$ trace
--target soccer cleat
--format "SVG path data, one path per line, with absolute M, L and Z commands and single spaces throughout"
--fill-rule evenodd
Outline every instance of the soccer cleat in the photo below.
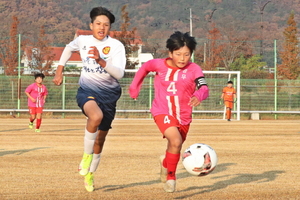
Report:
M 167 181 L 167 167 L 166 169 L 163 165 L 163 161 L 165 157 L 165 155 L 161 155 L 159 161 L 161 167 L 160 176 L 161 182 L 166 183 Z
M 88 174 L 90 167 L 93 157 L 93 154 L 88 154 L 84 153 L 83 157 L 79 165 L 78 170 L 80 175 L 85 176 Z
M 33 122 L 30 122 L 29 124 L 29 128 L 32 129 L 33 127 Z
M 41 132 L 40 129 L 35 129 L 35 132 L 39 132 L 37 133 Z
M 176 180 L 167 180 L 167 181 L 164 186 L 164 190 L 167 192 L 171 193 L 175 191 L 176 184 Z
M 88 192 L 93 192 L 94 190 L 94 176 L 92 172 L 89 172 L 89 174 L 88 172 L 86 176 L 85 174 L 85 178 L 84 181 L 85 187 Z

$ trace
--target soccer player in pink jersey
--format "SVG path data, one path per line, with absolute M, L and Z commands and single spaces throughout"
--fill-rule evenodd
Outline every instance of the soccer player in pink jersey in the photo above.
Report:
M 46 98 L 48 94 L 48 91 L 45 85 L 42 84 L 44 77 L 45 77 L 43 73 L 38 73 L 34 75 L 35 79 L 35 83 L 33 83 L 26 88 L 25 93 L 27 95 L 28 99 L 28 104 L 30 116 L 29 128 L 32 129 L 34 120 L 37 119 L 35 132 L 40 132 L 40 125 L 41 127 L 43 109 Z
M 165 192 L 174 192 L 176 187 L 176 177 L 175 175 L 178 162 L 179 162 L 182 145 L 186 138 L 192 119 L 192 108 L 198 105 L 209 96 L 209 91 L 201 68 L 197 64 L 190 62 L 191 57 L 196 47 L 196 40 L 187 33 L 176 31 L 167 41 L 166 47 L 169 49 L 169 57 L 164 59 L 153 59 L 143 64 L 136 74 L 130 86 L 129 92 L 132 99 L 137 99 L 140 91 L 143 80 L 149 72 L 155 72 L 154 86 L 155 90 L 155 96 L 151 110 L 155 122 L 163 135 L 167 140 L 167 148 L 164 156 L 160 156 L 161 170 L 160 176 L 163 183 Z

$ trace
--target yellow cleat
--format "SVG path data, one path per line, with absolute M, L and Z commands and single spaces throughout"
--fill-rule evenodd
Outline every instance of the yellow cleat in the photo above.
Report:
M 93 157 L 93 154 L 88 154 L 84 153 L 83 157 L 79 165 L 78 170 L 80 175 L 85 176 L 88 174 L 90 167 Z
M 32 129 L 33 127 L 33 122 L 30 122 L 29 124 L 29 128 Z
M 86 176 L 85 174 L 85 178 L 84 181 L 85 187 L 88 192 L 93 192 L 94 190 L 94 176 L 92 172 L 89 172 L 89 174 L 88 172 Z

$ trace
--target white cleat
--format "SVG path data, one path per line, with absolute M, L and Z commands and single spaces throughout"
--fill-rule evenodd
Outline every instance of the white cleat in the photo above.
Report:
M 169 193 L 173 193 L 175 191 L 176 185 L 176 180 L 167 180 L 167 181 L 164 185 L 164 190 Z

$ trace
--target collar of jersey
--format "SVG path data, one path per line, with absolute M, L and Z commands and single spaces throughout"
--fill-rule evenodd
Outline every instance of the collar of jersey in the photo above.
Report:
M 93 36 L 92 36 L 95 41 L 98 42 L 104 42 L 108 40 L 109 36 L 107 35 L 103 40 L 99 40 L 97 39 Z

